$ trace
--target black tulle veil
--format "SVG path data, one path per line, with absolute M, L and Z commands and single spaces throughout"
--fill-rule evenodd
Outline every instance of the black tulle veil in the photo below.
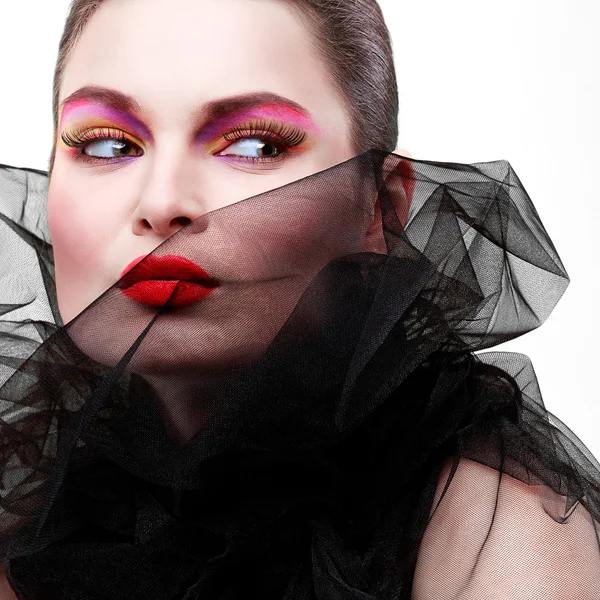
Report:
M 550 500 L 543 506 L 553 523 L 564 523 L 579 503 L 600 522 L 600 464 L 572 431 L 545 408 L 531 363 L 523 353 L 483 351 L 534 329 L 546 320 L 568 285 L 568 275 L 522 183 L 507 161 L 464 164 L 418 160 L 372 149 L 326 170 L 201 216 L 156 247 L 152 256 L 180 255 L 222 270 L 222 294 L 185 308 L 143 306 L 122 295 L 119 280 L 66 325 L 61 320 L 54 281 L 54 261 L 46 213 L 47 173 L 30 169 L 0 166 L 0 389 L 2 468 L 0 547 L 11 584 L 20 599 L 156 598 L 161 599 L 409 599 L 419 546 L 434 508 L 434 496 L 444 458 L 468 459 L 564 497 L 564 505 Z M 361 234 L 376 215 L 381 221 L 381 239 L 377 252 L 363 250 Z M 590 554 L 600 553 L 598 530 Z

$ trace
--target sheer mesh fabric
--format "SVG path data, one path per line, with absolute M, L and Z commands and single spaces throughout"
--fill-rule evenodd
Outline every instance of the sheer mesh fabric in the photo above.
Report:
M 487 350 L 542 325 L 568 286 L 568 275 L 529 197 L 508 161 L 462 164 L 422 161 L 373 150 L 319 173 L 203 215 L 176 232 L 66 324 L 61 321 L 56 296 L 53 255 L 46 214 L 47 173 L 0 166 L 0 556 L 9 581 L 19 600 L 194 599 L 362 600 L 508 598 L 600 598 L 600 464 L 571 430 L 545 408 L 531 363 L 525 355 Z M 183 307 L 179 302 L 187 281 L 168 282 L 164 303 L 151 307 L 123 293 L 128 281 L 152 257 L 181 256 L 202 266 L 220 284 L 205 298 Z M 364 251 L 365 231 L 375 216 L 380 226 L 378 251 Z

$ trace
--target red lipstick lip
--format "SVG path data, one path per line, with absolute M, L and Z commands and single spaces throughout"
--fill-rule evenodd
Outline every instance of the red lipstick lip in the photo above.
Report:
M 204 298 L 214 290 L 219 284 L 217 280 L 209 276 L 204 269 L 184 257 L 176 255 L 167 255 L 159 258 L 153 255 L 145 255 L 135 259 L 124 268 L 118 286 L 125 295 L 138 302 L 151 306 L 161 306 L 167 304 L 174 306 L 183 306 Z

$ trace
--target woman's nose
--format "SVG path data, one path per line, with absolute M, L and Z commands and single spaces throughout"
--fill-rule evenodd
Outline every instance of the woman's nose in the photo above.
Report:
M 171 218 L 169 214 L 158 214 L 154 213 L 150 216 L 135 219 L 133 226 L 133 233 L 140 236 L 152 232 L 157 234 L 162 237 L 167 238 L 192 221 L 193 217 L 182 215 Z
M 203 202 L 199 197 L 197 178 L 191 169 L 187 169 L 182 162 L 174 161 L 171 156 L 170 164 L 162 163 L 158 166 L 158 161 L 149 166 L 150 173 L 140 187 L 137 205 L 132 218 L 132 230 L 134 234 L 139 236 L 153 234 L 166 238 L 188 224 L 206 211 Z

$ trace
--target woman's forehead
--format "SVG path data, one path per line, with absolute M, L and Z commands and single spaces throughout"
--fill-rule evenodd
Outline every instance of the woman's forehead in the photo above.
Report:
M 198 106 L 221 98 L 264 90 L 288 99 L 310 113 L 314 111 L 328 113 L 336 95 L 326 64 L 319 56 L 310 30 L 285 3 L 276 0 L 108 0 L 91 18 L 69 57 L 61 86 L 60 102 L 84 86 L 99 86 L 119 90 L 139 100 L 142 107 L 158 120 L 167 116 L 173 122 L 179 119 L 188 119 L 190 111 L 198 111 Z M 323 114 L 321 118 L 332 119 L 332 115 Z

